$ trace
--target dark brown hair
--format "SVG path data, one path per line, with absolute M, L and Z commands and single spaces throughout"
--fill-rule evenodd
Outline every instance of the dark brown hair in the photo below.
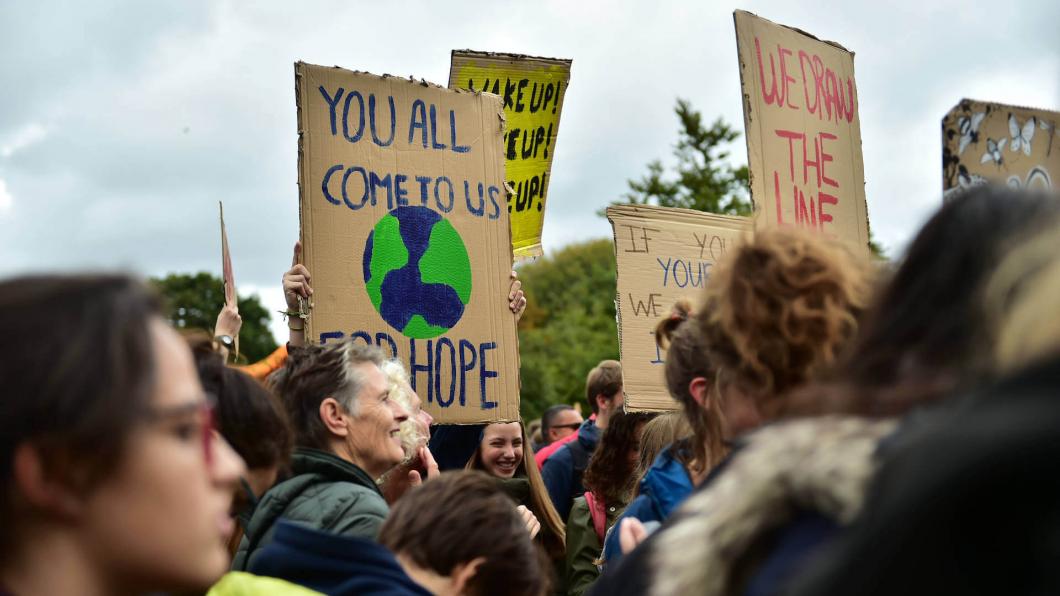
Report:
M 674 304 L 670 316 L 660 321 L 655 330 L 656 340 L 659 347 L 666 350 L 666 360 L 664 368 L 668 391 L 681 404 L 694 438 L 690 442 L 691 460 L 681 462 L 686 464 L 694 477 L 704 474 L 725 457 L 728 451 L 724 441 L 724 427 L 720 399 L 716 392 L 717 371 L 707 353 L 706 345 L 697 322 L 692 315 L 691 303 L 685 299 L 679 299 Z M 689 389 L 692 381 L 700 376 L 707 381 L 712 394 L 705 407 L 700 405 L 691 394 Z M 683 460 L 680 453 L 673 453 L 679 460 Z
M 293 433 L 282 405 L 276 396 L 259 382 L 245 373 L 225 365 L 223 358 L 216 351 L 210 338 L 203 332 L 185 334 L 194 356 L 200 380 L 205 390 L 216 398 L 215 414 L 218 431 L 243 459 L 249 469 L 269 468 L 275 466 L 283 470 L 289 461 L 293 442 Z
M 653 418 L 656 414 L 617 411 L 612 417 L 602 435 L 583 477 L 583 485 L 606 504 L 620 507 L 628 503 L 638 480 L 635 474 L 636 462 L 630 459 L 631 450 L 639 453 L 638 428 Z
M 0 527 L 10 528 L 12 477 L 12 456 L 19 445 L 29 443 L 39 447 L 46 465 L 87 491 L 120 462 L 127 437 L 137 421 L 148 414 L 155 381 L 155 357 L 150 324 L 153 318 L 162 323 L 158 297 L 137 279 L 122 275 L 51 276 L 16 277 L 0 283 L 0 326 L 5 336 L 0 345 L 0 377 L 4 383 L 4 394 L 0 402 Z
M 698 317 L 708 357 L 718 371 L 718 385 L 724 394 L 729 386 L 752 398 L 762 416 L 767 420 L 777 417 L 789 392 L 801 386 L 830 367 L 857 331 L 858 321 L 868 299 L 867 263 L 860 263 L 841 245 L 805 230 L 778 229 L 758 231 L 753 239 L 739 245 L 718 263 L 706 284 L 704 301 Z
M 272 380 L 271 384 L 283 403 L 294 432 L 296 446 L 328 450 L 330 433 L 320 418 L 320 405 L 327 397 L 333 397 L 355 416 L 357 411 L 357 398 L 364 381 L 354 367 L 363 363 L 372 363 L 380 367 L 384 360 L 382 352 L 376 346 L 368 346 L 349 340 L 320 346 L 314 345 L 291 350 L 282 374 Z
M 586 383 L 586 397 L 593 412 L 598 412 L 599 407 L 595 396 L 602 395 L 612 398 L 622 387 L 622 371 L 620 362 L 613 360 L 603 360 L 588 373 Z
M 409 492 L 395 504 L 380 531 L 380 542 L 394 553 L 409 558 L 418 566 L 444 576 L 450 575 L 458 565 L 469 563 L 479 557 L 485 559 L 467 586 L 469 593 L 475 595 L 510 594 L 520 596 L 539 596 L 548 592 L 551 567 L 539 546 L 535 545 L 513 503 L 492 478 L 480 472 L 470 471 L 445 472 L 439 477 Z

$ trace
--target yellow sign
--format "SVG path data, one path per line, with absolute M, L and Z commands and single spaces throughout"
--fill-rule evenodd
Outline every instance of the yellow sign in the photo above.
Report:
M 510 216 L 514 255 L 518 257 L 530 257 L 542 254 L 541 235 L 553 156 L 555 150 L 563 100 L 570 78 L 571 60 L 533 57 L 517 55 L 454 50 L 452 54 L 449 88 L 493 93 L 503 98 L 506 129 L 504 136 L 505 174 L 511 192 L 507 206 Z

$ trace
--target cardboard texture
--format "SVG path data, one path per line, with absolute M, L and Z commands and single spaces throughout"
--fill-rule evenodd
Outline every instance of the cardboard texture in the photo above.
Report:
M 222 247 L 222 268 L 223 286 L 226 305 L 237 305 L 237 295 L 229 245 L 225 226 L 223 210 L 223 203 L 219 202 L 220 223 Z
M 869 232 L 856 84 L 854 76 L 853 53 L 832 42 L 821 41 L 804 32 L 771 22 L 739 9 L 734 14 L 739 59 L 752 197 L 758 215 L 757 226 L 799 226 L 844 240 L 860 251 L 868 251 Z
M 516 323 L 507 302 L 513 258 L 505 199 L 502 142 L 504 120 L 499 96 L 450 90 L 429 83 L 299 63 L 295 64 L 299 136 L 299 172 L 301 235 L 304 263 L 312 275 L 314 292 L 307 325 L 307 339 L 321 343 L 349 338 L 381 346 L 386 355 L 399 357 L 410 369 L 412 384 L 427 411 L 440 423 L 454 424 L 519 419 L 519 367 Z
M 1015 188 L 1054 189 L 1054 176 L 1060 175 L 1060 139 L 1055 131 L 1060 119 L 1060 113 L 1037 109 L 964 99 L 948 112 L 942 120 L 943 149 L 943 187 L 945 200 L 951 198 L 963 189 L 989 182 L 1002 183 Z
M 726 252 L 753 229 L 748 218 L 709 214 L 694 210 L 648 206 L 621 205 L 608 207 L 606 213 L 613 228 L 617 267 L 616 309 L 617 313 L 626 411 L 657 411 L 677 409 L 678 403 L 669 395 L 664 376 L 665 353 L 656 346 L 654 331 L 660 319 L 670 315 L 672 305 L 678 298 L 686 297 L 698 305 L 703 288 L 713 266 Z
M 223 203 L 219 201 L 219 210 L 222 246 L 222 270 L 223 288 L 225 299 L 225 305 L 238 307 L 238 300 L 236 287 L 234 279 L 234 273 L 224 219 L 223 207 Z M 234 339 L 234 352 L 238 358 L 239 352 L 239 338 L 238 333 Z
M 527 258 L 542 254 L 541 236 L 548 189 L 563 103 L 570 77 L 572 60 L 459 50 L 452 51 L 449 88 L 491 92 L 503 97 L 507 131 L 504 136 L 505 178 L 512 192 L 508 204 L 511 221 L 513 247 L 516 258 Z

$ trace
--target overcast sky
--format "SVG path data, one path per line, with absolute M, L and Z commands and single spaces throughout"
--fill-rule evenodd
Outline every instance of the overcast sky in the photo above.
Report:
M 1049 0 L 1001 3 L 907 0 L 868 3 L 818 2 L 805 9 L 792 2 L 506 2 L 283 2 L 97 1 L 89 2 L 4 2 L 0 11 L 0 239 L 0 275 L 43 269 L 126 268 L 148 275 L 205 270 L 221 274 L 216 203 L 223 199 L 240 293 L 257 291 L 273 311 L 283 306 L 278 284 L 298 232 L 294 60 L 447 82 L 451 49 L 460 48 L 574 58 L 555 155 L 543 241 L 547 252 L 574 241 L 610 235 L 609 225 L 594 212 L 626 192 L 626 179 L 640 176 L 652 158 L 669 160 L 678 125 L 672 111 L 675 97 L 687 98 L 710 119 L 717 116 L 743 128 L 732 9 L 740 8 L 840 43 L 855 52 L 870 223 L 876 236 L 894 257 L 941 199 L 941 117 L 963 97 L 1060 110 L 1060 2 Z M 747 163 L 742 137 L 732 148 L 734 164 Z

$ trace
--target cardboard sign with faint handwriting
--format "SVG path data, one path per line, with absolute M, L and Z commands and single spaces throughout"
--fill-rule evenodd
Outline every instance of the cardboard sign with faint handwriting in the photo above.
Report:
M 607 207 L 607 216 L 613 227 L 617 267 L 616 309 L 617 313 L 626 411 L 656 411 L 677 409 L 678 403 L 669 395 L 664 376 L 665 353 L 655 343 L 654 330 L 661 319 L 670 315 L 672 305 L 678 298 L 687 297 L 698 307 L 704 286 L 715 263 L 753 228 L 750 220 L 742 217 L 716 215 L 694 210 L 637 205 L 620 205 Z

